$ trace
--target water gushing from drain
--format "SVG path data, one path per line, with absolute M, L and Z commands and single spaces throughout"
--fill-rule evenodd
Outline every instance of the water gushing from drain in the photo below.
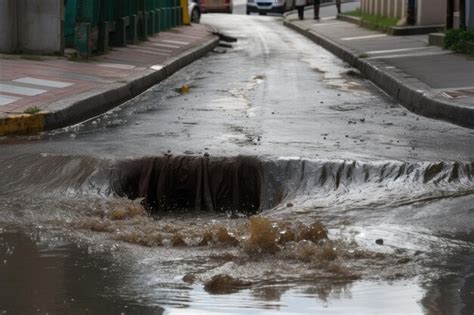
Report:
M 214 211 L 236 211 L 250 214 L 258 212 L 260 205 L 260 194 L 262 178 L 261 164 L 258 159 L 250 157 L 218 158 L 167 155 L 163 157 L 154 157 L 120 162 L 112 176 L 112 185 L 115 192 L 120 196 L 126 196 L 131 199 L 144 198 L 146 206 L 153 209 L 165 211 L 183 209 L 188 209 Z

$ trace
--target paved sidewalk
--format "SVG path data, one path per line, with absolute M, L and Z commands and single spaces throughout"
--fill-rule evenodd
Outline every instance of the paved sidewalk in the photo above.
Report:
M 218 39 L 207 25 L 194 24 L 159 33 L 148 41 L 122 48 L 114 47 L 109 53 L 96 57 L 89 61 L 70 61 L 64 57 L 53 57 L 10 55 L 0 55 L 0 135 L 12 133 L 25 133 L 57 128 L 79 122 L 111 108 L 128 99 L 137 95 L 165 78 L 182 67 L 205 54 L 217 45 Z M 24 115 L 36 108 L 42 111 L 36 115 Z
M 428 46 L 427 35 L 413 36 L 390 36 L 376 31 L 372 31 L 344 21 L 338 20 L 334 17 L 327 17 L 318 22 L 309 18 L 299 22 L 296 12 L 286 16 L 285 24 L 313 40 L 340 57 L 353 66 L 359 69 L 362 73 L 387 92 L 398 99 L 402 105 L 413 111 L 426 116 L 449 121 L 467 127 L 474 128 L 474 59 L 467 56 L 456 54 L 435 46 Z

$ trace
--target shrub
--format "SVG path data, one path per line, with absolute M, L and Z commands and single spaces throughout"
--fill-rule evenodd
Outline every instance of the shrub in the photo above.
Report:
M 457 29 L 455 30 L 450 30 L 445 34 L 444 44 L 445 48 L 452 50 L 458 53 L 462 53 L 472 55 L 474 55 L 474 31 L 466 31 Z

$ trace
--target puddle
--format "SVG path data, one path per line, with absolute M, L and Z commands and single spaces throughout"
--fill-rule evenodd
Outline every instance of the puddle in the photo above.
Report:
M 15 290 L 0 290 L 3 310 L 66 312 L 101 311 L 112 304 L 111 310 L 126 313 L 186 312 L 251 313 L 275 310 L 299 313 L 326 311 L 344 313 L 351 309 L 352 313 L 385 312 L 399 302 L 404 312 L 420 313 L 433 305 L 434 285 L 452 274 L 454 264 L 444 264 L 457 257 L 457 261 L 471 261 L 472 237 L 439 234 L 435 231 L 469 230 L 472 225 L 473 165 L 469 162 L 429 162 L 314 160 L 295 158 L 268 159 L 251 156 L 222 157 L 198 156 L 162 156 L 109 160 L 89 157 L 45 154 L 17 156 L 3 161 L 5 175 L 0 179 L 1 241 L 0 278 Z M 32 303 L 22 305 L 18 301 L 23 292 L 44 292 L 31 295 Z M 468 294 L 469 288 L 455 278 L 454 283 Z M 18 275 L 25 270 L 32 270 L 27 278 Z M 470 274 L 469 269 L 459 269 L 458 275 Z M 452 302 L 452 291 L 445 297 Z M 363 307 L 370 300 L 370 310 Z
M 252 286 L 249 282 L 234 280 L 233 290 L 215 290 L 216 284 L 186 284 L 175 281 L 169 282 L 148 268 L 146 263 L 141 265 L 134 262 L 138 257 L 133 258 L 126 254 L 107 250 L 89 250 L 86 245 L 78 246 L 66 240 L 36 233 L 25 234 L 21 232 L 4 230 L 0 235 L 0 248 L 3 252 L 7 248 L 7 256 L 2 255 L 5 262 L 0 265 L 0 278 L 3 285 L 8 284 L 0 290 L 1 313 L 80 313 L 84 312 L 108 314 L 114 313 L 131 314 L 137 313 L 144 314 L 197 314 L 202 312 L 224 314 L 251 314 L 269 311 L 277 311 L 304 314 L 323 311 L 339 314 L 367 314 L 366 306 L 371 304 L 370 313 L 379 313 L 394 308 L 403 313 L 422 313 L 422 308 L 418 302 L 422 297 L 422 291 L 415 280 L 386 283 L 374 281 L 362 281 L 351 283 L 344 281 L 331 281 L 323 280 L 312 283 L 293 284 L 283 281 Z

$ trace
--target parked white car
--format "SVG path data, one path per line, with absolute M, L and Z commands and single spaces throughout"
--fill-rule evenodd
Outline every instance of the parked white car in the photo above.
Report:
M 277 13 L 282 14 L 287 11 L 294 9 L 295 5 L 294 0 L 247 0 L 247 7 L 246 12 L 249 16 L 250 13 L 258 13 L 261 15 L 265 15 L 268 13 Z
M 190 19 L 191 23 L 200 23 L 201 13 L 201 9 L 197 0 L 188 0 L 188 7 Z

